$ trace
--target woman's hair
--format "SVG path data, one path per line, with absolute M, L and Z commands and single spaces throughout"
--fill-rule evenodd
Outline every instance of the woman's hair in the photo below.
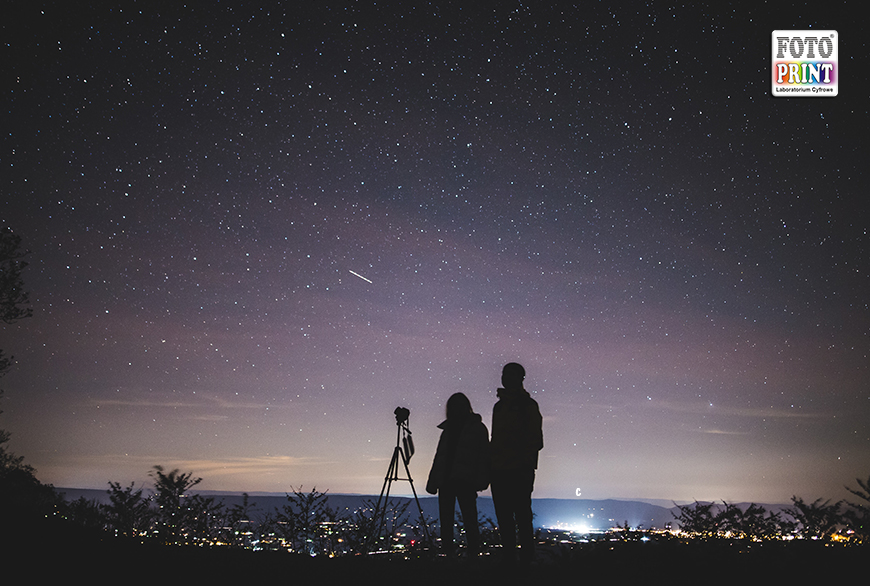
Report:
M 470 402 L 466 395 L 460 392 L 452 395 L 448 400 L 446 406 L 446 413 L 447 419 L 451 419 L 463 416 L 473 412 Z

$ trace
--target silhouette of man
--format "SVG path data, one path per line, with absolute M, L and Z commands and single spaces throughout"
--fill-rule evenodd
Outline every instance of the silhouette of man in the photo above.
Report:
M 521 560 L 529 562 L 534 556 L 531 498 L 538 459 L 538 452 L 543 448 L 542 417 L 538 405 L 524 388 L 525 370 L 519 363 L 510 363 L 504 366 L 502 374 L 502 387 L 497 390 L 498 401 L 493 408 L 491 446 L 491 491 L 503 547 L 507 562 L 516 559 L 516 548 L 519 543 Z

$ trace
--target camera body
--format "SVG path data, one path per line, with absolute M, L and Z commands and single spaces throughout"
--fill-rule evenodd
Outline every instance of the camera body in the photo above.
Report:
M 408 420 L 410 413 L 409 409 L 401 407 L 397 407 L 394 412 L 396 419 L 397 425 L 405 424 Z
M 401 443 L 403 450 L 403 456 L 406 464 L 414 454 L 415 450 L 410 430 L 408 424 L 408 420 L 410 413 L 409 409 L 401 407 L 397 407 L 394 412 L 397 425 L 401 434 Z

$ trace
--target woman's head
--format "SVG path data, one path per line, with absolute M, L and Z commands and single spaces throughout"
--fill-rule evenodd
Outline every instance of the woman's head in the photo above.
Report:
M 472 413 L 472 408 L 469 399 L 462 393 L 454 393 L 448 400 L 446 406 L 446 415 L 448 419 L 459 417 Z

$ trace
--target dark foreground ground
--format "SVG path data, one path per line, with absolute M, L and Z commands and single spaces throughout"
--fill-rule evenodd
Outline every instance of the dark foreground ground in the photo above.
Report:
M 599 542 L 568 547 L 543 546 L 538 549 L 535 563 L 525 566 L 506 566 L 494 555 L 471 560 L 424 556 L 417 559 L 383 556 L 351 556 L 332 559 L 303 557 L 280 552 L 258 552 L 225 548 L 166 547 L 134 543 L 66 529 L 55 525 L 47 525 L 38 531 L 8 532 L 9 527 L 3 527 L 2 554 L 8 569 L 18 566 L 25 570 L 21 577 L 41 584 L 64 583 L 73 578 L 87 583 L 160 584 L 257 583 L 336 584 L 436 584 L 452 586 L 462 584 L 571 584 L 668 582 L 674 584 L 770 584 L 853 581 L 856 575 L 865 577 L 870 555 L 869 548 L 826 547 L 818 543 L 796 542 L 746 546 L 738 544 L 669 541 L 665 542 Z

